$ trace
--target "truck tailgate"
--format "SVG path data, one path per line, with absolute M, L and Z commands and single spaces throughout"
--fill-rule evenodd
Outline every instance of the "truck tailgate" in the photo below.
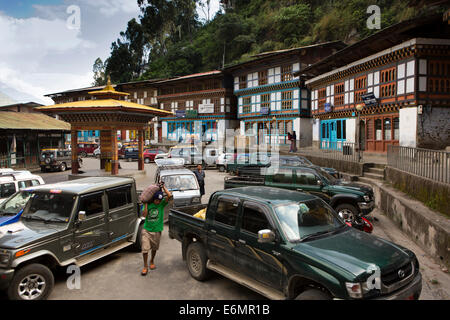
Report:
M 205 232 L 204 229 L 205 220 L 192 216 L 199 211 L 208 207 L 205 203 L 200 205 L 196 205 L 183 207 L 174 208 L 170 209 L 169 216 L 169 237 L 172 239 L 176 239 L 182 241 L 184 235 L 188 232 L 196 231 L 202 234 Z

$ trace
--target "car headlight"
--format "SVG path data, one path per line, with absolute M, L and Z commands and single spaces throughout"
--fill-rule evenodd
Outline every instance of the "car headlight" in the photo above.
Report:
M 364 201 L 369 202 L 370 200 L 370 196 L 366 195 L 363 196 L 364 200 Z
M 5 253 L 0 253 L 0 265 L 7 266 L 9 264 L 10 258 L 10 254 L 7 252 L 3 252 Z
M 192 198 L 192 203 L 200 203 L 200 198 L 199 197 L 196 197 Z

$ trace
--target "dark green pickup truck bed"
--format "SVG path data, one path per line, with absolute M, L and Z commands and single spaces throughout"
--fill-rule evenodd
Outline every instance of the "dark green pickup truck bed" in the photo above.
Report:
M 194 230 L 202 235 L 205 234 L 204 226 L 205 220 L 192 216 L 199 211 L 203 209 L 207 208 L 207 204 L 199 204 L 201 205 L 196 205 L 181 207 L 174 209 L 170 209 L 169 214 L 169 237 L 172 239 L 176 239 L 182 241 L 184 236 L 186 232 Z

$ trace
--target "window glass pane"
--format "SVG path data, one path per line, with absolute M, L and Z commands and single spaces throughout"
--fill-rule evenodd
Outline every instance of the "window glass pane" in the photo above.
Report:
M 384 140 L 391 140 L 392 135 L 391 130 L 391 120 L 390 118 L 386 118 L 385 120 L 384 118 Z
M 342 139 L 344 139 L 345 141 L 346 137 L 346 120 L 342 120 Z
M 399 118 L 395 118 L 393 119 L 394 129 L 394 140 L 399 140 Z
M 26 186 L 26 185 L 25 181 L 19 181 L 18 183 L 19 189 L 25 188 Z
M 278 183 L 292 183 L 293 181 L 293 174 L 292 170 L 286 169 L 281 169 L 273 175 L 273 182 Z
M 16 189 L 14 183 L 8 183 L 0 185 L 1 197 L 1 198 L 5 198 L 8 197 L 16 192 Z
M 230 201 L 223 200 L 219 200 L 218 203 L 216 212 L 215 217 L 215 221 L 231 226 L 235 226 L 238 213 L 238 207 L 239 209 L 238 202 L 234 203 Z
M 244 207 L 242 226 L 242 230 L 244 230 L 257 235 L 260 230 L 269 229 L 270 229 L 270 226 L 264 214 L 261 212 L 253 208 Z
M 382 124 L 381 119 L 376 119 L 375 122 L 375 126 L 376 140 L 382 140 Z
M 86 216 L 88 216 L 103 212 L 102 201 L 102 194 L 104 193 L 97 193 L 95 194 L 94 194 L 82 197 L 80 201 L 79 211 L 84 211 L 86 212 Z
M 317 181 L 319 180 L 312 172 L 304 171 L 297 171 L 297 184 L 308 185 L 317 185 Z
M 115 189 L 109 190 L 107 192 L 109 207 L 109 209 L 112 209 L 123 206 L 127 204 L 131 203 L 131 186 L 128 186 L 119 188 Z
M 337 120 L 337 139 L 342 139 L 342 132 L 341 128 L 342 124 L 341 125 L 341 120 Z
M 39 181 L 37 180 L 32 180 L 31 182 L 32 186 L 40 185 Z

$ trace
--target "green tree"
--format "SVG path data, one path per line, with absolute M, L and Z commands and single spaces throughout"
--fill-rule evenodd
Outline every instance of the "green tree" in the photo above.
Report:
M 106 85 L 105 67 L 105 65 L 101 59 L 99 58 L 97 58 L 94 63 L 93 68 L 94 78 L 94 82 L 91 84 L 94 86 Z

